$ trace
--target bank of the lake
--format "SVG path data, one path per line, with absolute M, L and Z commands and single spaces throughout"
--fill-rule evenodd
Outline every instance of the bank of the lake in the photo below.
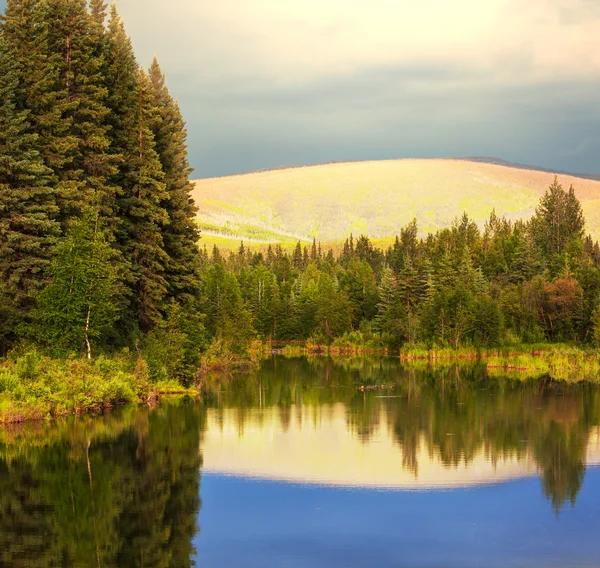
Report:
M 16 423 L 92 413 L 99 413 L 120 405 L 131 403 L 136 404 L 142 403 L 155 404 L 159 397 L 166 395 L 181 395 L 198 396 L 199 390 L 194 386 L 185 386 L 173 379 L 151 381 L 148 363 L 140 356 L 133 356 L 128 352 L 98 357 L 90 360 L 77 356 L 57 358 L 46 355 L 35 349 L 28 349 L 21 353 L 10 356 L 0 364 L 0 424 Z
M 465 365 L 480 364 L 485 366 L 490 377 L 509 376 L 516 379 L 533 379 L 545 376 L 557 381 L 578 382 L 583 381 L 600 382 L 600 351 L 594 348 L 565 344 L 540 344 L 518 345 L 490 348 L 461 347 L 457 349 L 446 347 L 429 347 L 421 345 L 405 346 L 394 356 L 399 356 L 402 363 L 411 367 L 441 367 L 449 365 Z M 391 356 L 388 349 L 367 344 L 334 342 L 330 345 L 322 345 L 309 342 L 299 342 L 294 344 L 280 345 L 269 343 L 263 344 L 263 353 L 278 354 L 289 357 L 308 356 L 326 356 L 335 358 L 377 356 Z
M 161 380 L 153 379 L 148 363 L 142 356 L 125 351 L 92 359 L 74 356 L 62 358 L 48 356 L 33 348 L 12 355 L 0 363 L 0 424 L 16 423 L 106 411 L 123 404 L 154 404 L 164 395 L 199 397 L 207 375 L 212 384 L 237 371 L 250 371 L 258 360 L 278 354 L 287 357 L 329 357 L 337 360 L 389 356 L 388 352 L 357 345 L 352 346 L 299 344 L 284 345 L 265 344 L 261 346 L 253 345 L 250 356 L 240 359 L 225 351 L 214 350 L 203 358 L 203 367 L 185 385 L 175 377 L 164 376 Z M 411 369 L 435 369 L 451 367 L 457 371 L 474 366 L 480 367 L 487 379 L 535 380 L 545 377 L 555 381 L 600 383 L 600 359 L 598 351 L 569 345 L 538 344 L 517 346 L 498 349 L 462 349 L 412 347 L 404 349 L 393 357 L 399 358 L 402 366 Z

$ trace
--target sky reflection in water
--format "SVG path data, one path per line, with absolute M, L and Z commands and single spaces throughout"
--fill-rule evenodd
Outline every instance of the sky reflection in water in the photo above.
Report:
M 204 402 L 163 403 L 158 409 L 124 408 L 107 416 L 0 429 L 0 566 L 192 566 L 315 566 L 457 566 L 600 566 L 600 548 L 597 544 L 600 515 L 600 389 L 590 386 L 487 379 L 482 368 L 406 370 L 390 359 L 343 362 L 274 359 L 264 363 L 260 373 L 213 384 Z M 387 389 L 361 392 L 357 385 L 387 384 Z

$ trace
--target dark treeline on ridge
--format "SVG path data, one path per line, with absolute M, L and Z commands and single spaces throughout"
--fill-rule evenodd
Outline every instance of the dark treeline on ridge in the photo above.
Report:
M 461 346 L 481 347 L 544 342 L 598 342 L 600 338 L 600 248 L 584 233 L 584 219 L 573 189 L 565 191 L 556 180 L 543 197 L 532 220 L 511 222 L 492 213 L 482 231 L 466 214 L 447 229 L 420 239 L 415 221 L 402 229 L 393 246 L 381 251 L 365 237 L 347 239 L 340 255 L 322 251 L 317 242 L 303 248 L 299 243 L 291 254 L 272 246 L 266 252 L 252 252 L 243 247 L 224 259 L 217 249 L 202 252 L 206 328 L 212 333 L 230 334 L 232 342 L 244 334 L 246 339 L 257 333 L 260 337 L 283 341 L 312 339 L 316 344 L 367 344 L 397 349 L 406 344 L 457 348 Z
M 147 72 L 136 61 L 132 46 L 114 4 L 109 13 L 103 0 L 9 0 L 0 27 L 0 351 L 6 351 L 20 336 L 61 349 L 84 349 L 90 355 L 93 347 L 129 345 L 170 317 L 195 318 L 199 290 L 197 242 L 199 237 L 190 189 L 185 126 L 176 101 L 170 95 L 156 58 Z

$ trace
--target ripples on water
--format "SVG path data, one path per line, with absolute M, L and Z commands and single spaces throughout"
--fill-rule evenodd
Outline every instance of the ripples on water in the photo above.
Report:
M 157 409 L 125 408 L 104 417 L 71 419 L 53 424 L 35 424 L 0 430 L 0 566 L 175 566 L 352 566 L 600 566 L 597 536 L 600 525 L 600 449 L 600 390 L 594 386 L 488 379 L 480 368 L 405 370 L 393 359 L 333 361 L 277 358 L 265 362 L 259 374 L 214 382 L 202 404 L 191 401 L 162 403 Z

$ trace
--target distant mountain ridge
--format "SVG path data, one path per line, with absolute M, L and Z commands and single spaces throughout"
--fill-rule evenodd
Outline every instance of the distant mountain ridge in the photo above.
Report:
M 558 175 L 562 175 L 589 180 L 600 181 L 600 173 L 596 174 L 590 173 L 578 173 L 555 169 L 534 166 L 492 157 L 467 156 L 465 157 L 416 158 L 399 158 L 379 161 L 412 160 L 442 160 L 463 161 L 496 165 L 517 169 L 550 173 Z M 199 178 L 202 179 L 213 179 L 224 178 L 276 171 L 315 167 L 335 164 L 354 163 L 367 163 L 374 160 L 363 160 L 350 162 L 343 160 L 331 160 L 333 161 L 320 162 L 313 164 L 290 164 L 257 169 L 239 173 L 217 176 L 214 178 Z
M 335 162 L 314 166 L 298 166 L 216 178 L 197 180 L 193 196 L 199 208 L 198 221 L 203 233 L 203 243 L 233 248 L 239 246 L 240 241 L 259 243 L 294 243 L 299 240 L 308 242 L 315 238 L 321 242 L 341 241 L 351 234 L 364 234 L 377 239 L 390 239 L 399 233 L 400 228 L 416 218 L 422 235 L 447 227 L 465 211 L 481 226 L 493 211 L 512 220 L 530 218 L 541 197 L 557 175 L 564 187 L 574 186 L 587 220 L 587 229 L 596 239 L 600 238 L 600 176 L 580 176 L 531 167 L 495 159 L 476 157 L 461 159 L 406 159 L 363 162 Z
M 600 181 L 600 174 L 577 173 L 554 169 L 532 166 L 519 163 L 491 157 L 467 157 L 463 158 L 449 158 L 452 159 L 456 159 L 502 166 L 517 169 L 536 171 L 551 173 L 558 175 L 564 175 L 584 179 Z

